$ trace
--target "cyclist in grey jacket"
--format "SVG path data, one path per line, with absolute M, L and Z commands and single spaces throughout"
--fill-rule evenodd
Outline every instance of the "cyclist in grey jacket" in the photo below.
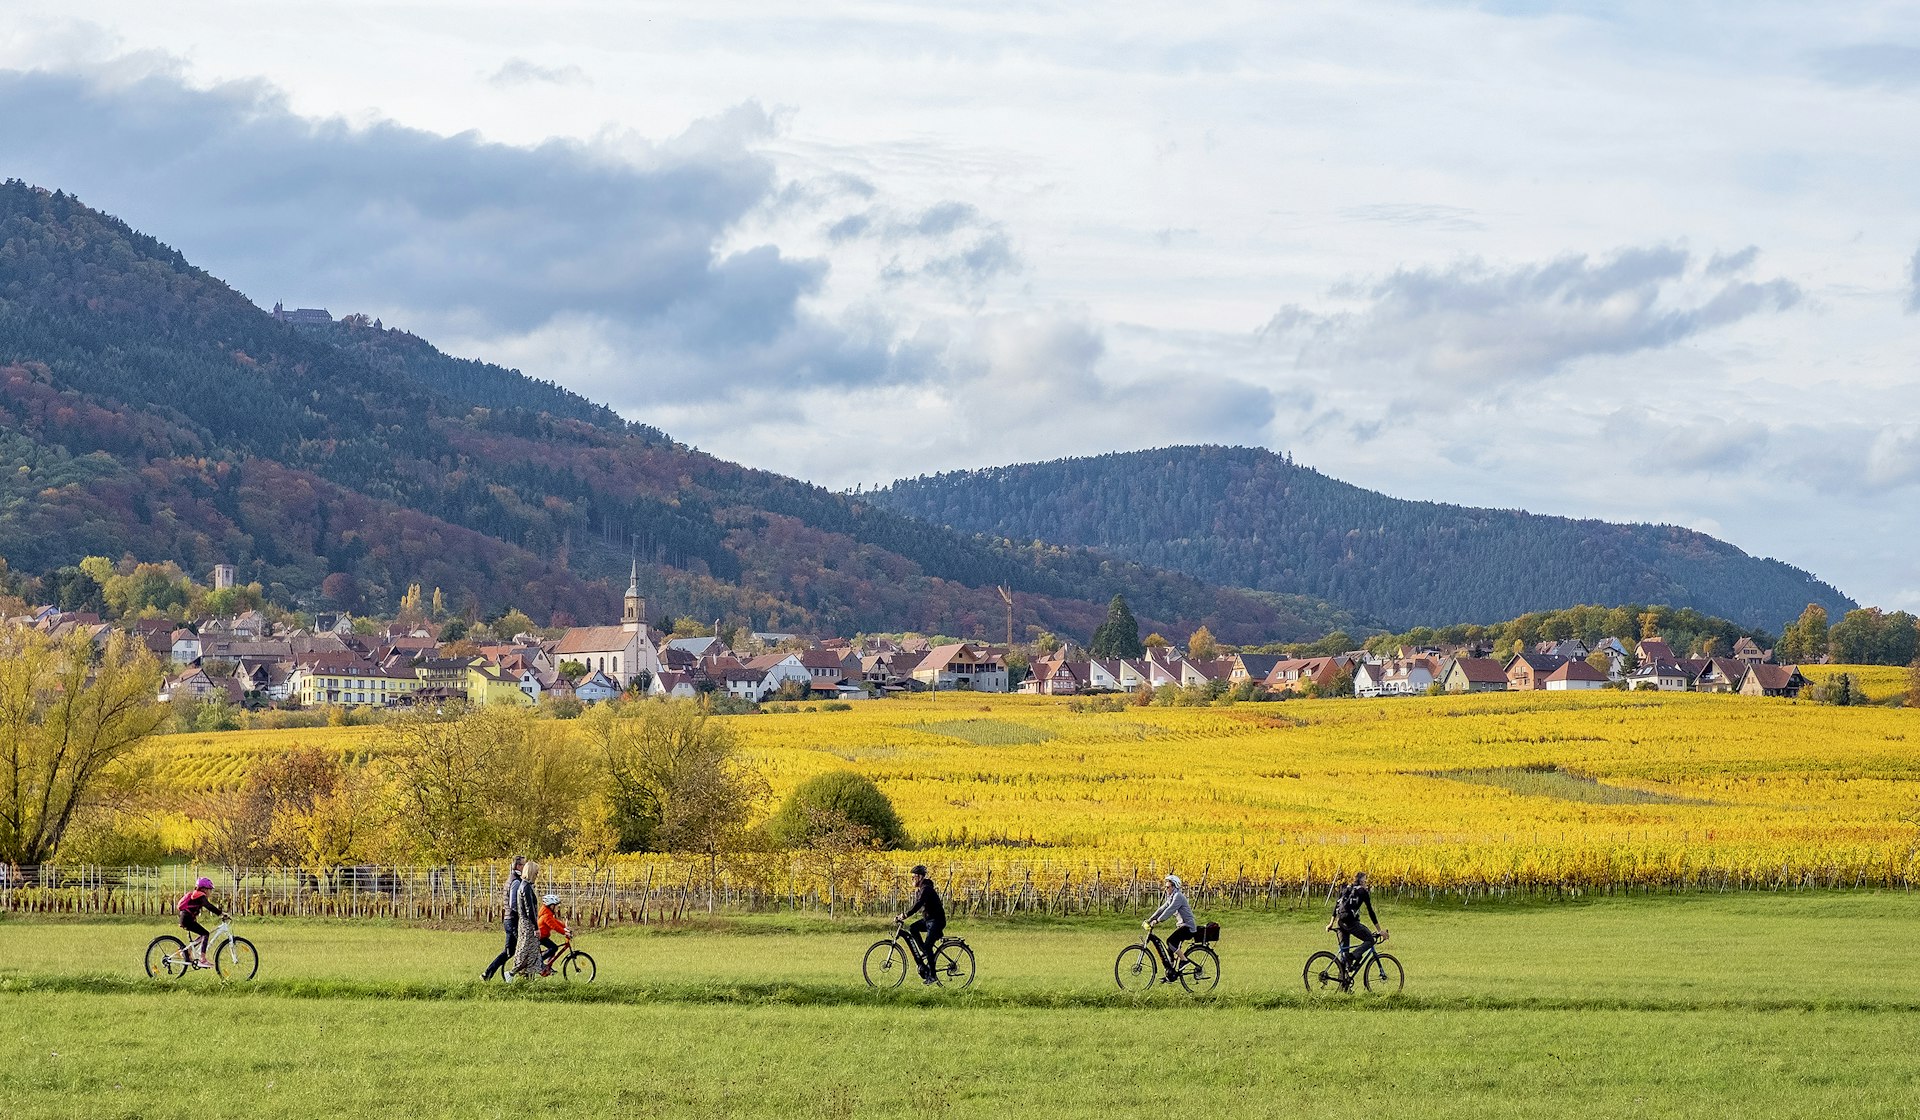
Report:
M 1143 923 L 1143 928 L 1151 931 L 1153 927 L 1169 917 L 1176 917 L 1181 925 L 1166 941 L 1167 948 L 1172 953 L 1176 968 L 1185 961 L 1183 944 L 1195 937 L 1197 924 L 1183 889 L 1183 882 L 1177 874 L 1168 873 L 1164 879 L 1166 894 L 1163 904 Z

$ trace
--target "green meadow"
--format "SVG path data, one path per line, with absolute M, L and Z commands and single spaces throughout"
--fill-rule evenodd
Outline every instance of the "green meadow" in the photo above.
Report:
M 1383 915 L 1409 980 L 1402 997 L 1308 999 L 1299 979 L 1305 956 L 1329 942 L 1318 914 L 1221 913 L 1223 981 L 1217 995 L 1198 999 L 1176 989 L 1130 998 L 1113 988 L 1112 959 L 1139 931 L 1125 918 L 959 923 L 981 962 L 973 990 L 869 992 L 858 977 L 861 951 L 890 927 L 875 921 L 757 918 L 584 933 L 579 943 L 599 960 L 596 984 L 482 985 L 477 974 L 500 940 L 494 933 L 309 920 L 239 922 L 263 959 L 256 982 L 222 984 L 210 974 L 151 982 L 139 966 L 153 923 L 4 918 L 0 931 L 0 1117 L 603 1116 L 1140 1116 L 1193 1110 L 1209 1116 L 1519 1117 L 1912 1115 L 1920 1109 L 1920 897 L 1885 892 L 1673 896 L 1554 904 L 1386 904 Z

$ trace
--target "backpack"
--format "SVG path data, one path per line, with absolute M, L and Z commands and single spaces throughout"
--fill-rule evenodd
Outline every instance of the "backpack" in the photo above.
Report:
M 197 888 L 188 892 L 181 897 L 176 906 L 177 913 L 185 914 L 197 909 L 195 896 L 199 893 Z
M 1334 919 L 1343 920 L 1355 916 L 1356 888 L 1350 885 L 1342 888 L 1336 897 L 1333 913 Z

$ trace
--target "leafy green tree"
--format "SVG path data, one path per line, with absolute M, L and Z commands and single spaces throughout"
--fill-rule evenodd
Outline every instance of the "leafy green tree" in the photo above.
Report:
M 52 604 L 64 611 L 89 611 L 103 614 L 107 607 L 102 585 L 92 574 L 78 566 L 61 567 L 48 574 L 44 582 L 46 595 Z
M 1094 633 L 1088 648 L 1092 656 L 1098 658 L 1137 658 L 1144 655 L 1145 647 L 1140 637 L 1138 624 L 1123 595 L 1116 594 L 1110 602 L 1107 619 Z
M 1827 652 L 1829 643 L 1829 626 L 1827 611 L 1818 604 L 1808 604 L 1796 621 L 1788 626 L 1776 648 L 1776 658 L 1783 663 L 1797 663 L 1813 661 Z
M 837 818 L 861 828 L 875 845 L 889 849 L 906 843 L 907 833 L 888 797 L 870 780 L 856 772 L 842 770 L 820 774 L 803 782 L 784 801 L 767 826 L 768 835 L 778 842 L 791 847 L 808 847 L 825 821 Z

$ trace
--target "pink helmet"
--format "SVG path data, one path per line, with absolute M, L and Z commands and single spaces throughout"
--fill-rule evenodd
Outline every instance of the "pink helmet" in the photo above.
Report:
M 206 877 L 202 877 L 197 880 L 196 888 L 202 890 L 210 890 L 214 885 L 211 879 Z

